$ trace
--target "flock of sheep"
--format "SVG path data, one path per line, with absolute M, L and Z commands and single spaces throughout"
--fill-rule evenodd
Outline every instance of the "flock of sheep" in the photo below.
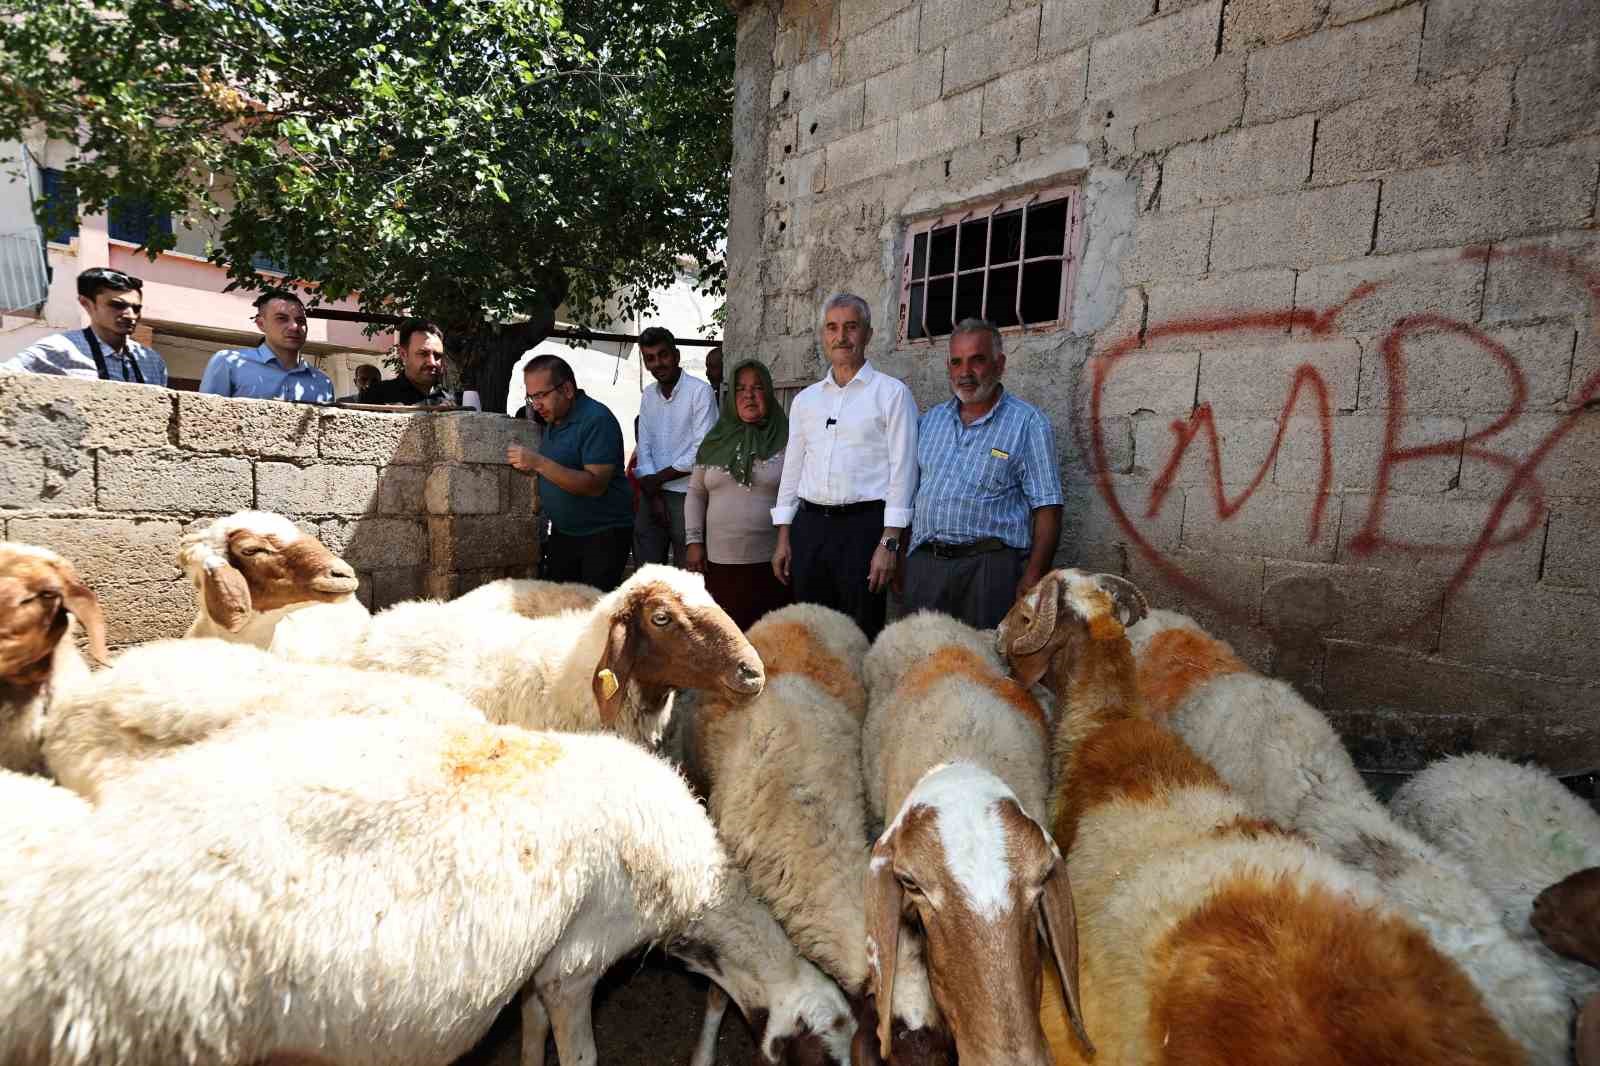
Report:
M 1422 1064 L 1600 1064 L 1600 816 L 1544 772 L 1477 755 L 1445 760 L 1412 779 L 1386 808 L 1370 795 L 1326 719 L 1285 684 L 1257 675 L 1185 617 L 1150 608 L 1125 579 L 1066 570 L 1051 573 L 990 633 L 926 612 L 894 622 L 872 644 L 846 616 L 812 605 L 783 608 L 741 634 L 689 572 L 646 566 L 613 593 L 528 581 L 499 581 L 449 602 L 408 602 L 368 616 L 349 566 L 281 516 L 243 511 L 186 536 L 178 559 L 196 586 L 197 617 L 186 639 L 146 643 L 91 671 L 73 636 L 75 622 L 93 659 L 108 661 L 100 606 L 66 560 L 44 549 L 0 543 L 0 1066 L 444 1065 L 472 1047 L 513 1000 L 522 1014 L 524 1066 L 542 1063 L 551 1033 L 562 1066 L 596 1062 L 589 1003 L 597 980 L 621 957 L 653 944 L 712 980 L 694 1066 L 709 1066 L 729 999 L 750 1023 L 765 1062 L 803 1064 Z

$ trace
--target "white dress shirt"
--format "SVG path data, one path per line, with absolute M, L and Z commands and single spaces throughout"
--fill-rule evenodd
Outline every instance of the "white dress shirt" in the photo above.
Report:
M 663 396 L 659 382 L 652 382 L 642 393 L 640 408 L 636 474 L 641 478 L 671 467 L 685 472 L 685 476 L 661 485 L 664 490 L 682 493 L 687 491 L 696 454 L 703 439 L 717 420 L 717 410 L 712 390 L 708 382 L 681 372 L 669 398 Z
M 884 527 L 903 528 L 911 524 L 917 479 L 916 438 L 918 414 L 910 389 L 900 380 L 875 370 L 870 362 L 865 362 L 844 388 L 835 384 L 831 368 L 821 381 L 802 390 L 793 400 L 783 474 L 772 518 L 775 525 L 791 525 L 800 499 L 829 507 L 873 500 L 885 501 Z

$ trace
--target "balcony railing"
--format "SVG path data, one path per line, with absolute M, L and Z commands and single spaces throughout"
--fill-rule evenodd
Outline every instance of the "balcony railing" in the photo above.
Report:
M 30 227 L 19 231 L 0 234 L 0 311 L 15 311 L 37 307 L 46 301 L 49 287 L 43 241 L 38 227 Z

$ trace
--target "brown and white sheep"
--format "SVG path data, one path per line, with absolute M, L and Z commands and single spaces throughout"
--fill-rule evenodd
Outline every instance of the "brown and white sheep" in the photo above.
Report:
M 88 676 L 88 668 L 70 635 L 74 619 L 86 630 L 92 656 L 103 663 L 108 657 L 104 621 L 97 599 L 69 562 L 53 551 L 20 543 L 0 543 L 0 768 L 27 773 L 45 772 L 41 746 L 50 705 L 62 689 Z
M 288 519 L 272 512 L 244 511 L 220 518 L 186 535 L 179 546 L 178 562 L 196 588 L 197 612 L 186 638 L 211 638 L 252 645 L 296 661 L 345 661 L 366 629 L 370 614 L 356 597 L 357 577 L 350 565 Z
M 589 585 L 575 582 L 557 582 L 535 579 L 504 578 L 486 583 L 459 596 L 450 602 L 477 610 L 503 611 L 527 618 L 541 618 L 576 610 L 587 610 L 603 596 L 602 591 Z
M 1021 682 L 1045 679 L 1057 698 L 1052 829 L 1071 866 L 1080 932 L 1083 1019 L 1099 1050 L 1092 1059 L 1066 1024 L 1058 996 L 1045 993 L 1041 1018 L 1057 1064 L 1226 1066 L 1372 1064 L 1513 1064 L 1527 1061 L 1465 975 L 1408 918 L 1388 905 L 1374 881 L 1252 813 L 1231 794 L 1223 779 L 1176 735 L 1151 720 L 1141 702 L 1125 628 L 1148 610 L 1141 594 L 1122 578 L 1065 570 L 1050 574 L 1012 608 L 996 637 Z

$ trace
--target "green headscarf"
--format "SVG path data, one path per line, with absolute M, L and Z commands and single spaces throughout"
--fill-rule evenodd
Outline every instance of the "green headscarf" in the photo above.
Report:
M 775 394 L 769 369 L 757 359 L 745 359 L 734 366 L 726 377 L 726 391 L 721 402 L 719 419 L 705 437 L 696 455 L 696 463 L 707 467 L 726 469 L 735 480 L 747 486 L 751 484 L 753 463 L 772 457 L 786 447 L 788 434 L 788 419 Z M 756 369 L 766 401 L 766 417 L 755 423 L 746 423 L 739 418 L 736 405 L 736 395 L 739 372 L 746 368 Z

